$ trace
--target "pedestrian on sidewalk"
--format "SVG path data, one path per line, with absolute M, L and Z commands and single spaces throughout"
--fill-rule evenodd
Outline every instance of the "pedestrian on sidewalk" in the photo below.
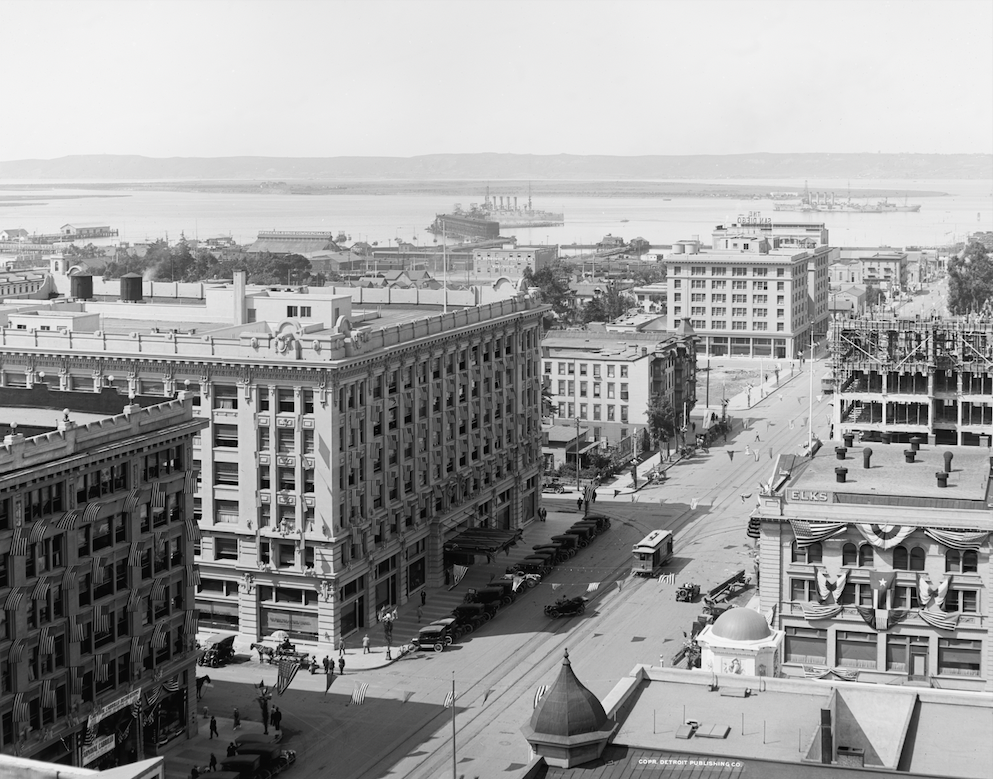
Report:
M 577 511 L 582 511 L 583 505 L 583 499 L 581 496 L 577 498 Z
M 309 666 L 309 670 L 311 675 L 315 674 L 318 667 L 318 660 L 316 654 L 311 656 Z
M 421 603 L 422 606 L 426 605 L 426 601 L 427 597 L 426 594 L 426 590 L 422 589 L 420 593 L 420 597 Z
M 593 490 L 591 495 L 592 503 L 594 503 L 595 504 L 597 496 L 597 494 L 596 490 Z
M 264 734 L 268 735 L 269 730 L 270 714 L 267 706 L 263 706 L 261 710 L 263 726 L 264 728 Z
M 329 673 L 329 669 L 331 668 L 332 664 L 327 654 L 323 659 L 322 663 L 323 665 L 324 671 L 326 675 Z
M 238 708 L 234 708 L 233 713 L 233 729 L 235 730 L 240 729 L 241 724 L 240 715 Z
M 214 773 L 217 769 L 217 765 L 218 761 L 214 753 L 211 753 L 209 763 L 209 771 Z
M 343 657 L 345 653 L 345 640 L 343 636 L 339 640 L 338 649 L 339 653 L 339 657 Z
M 227 748 L 227 756 L 230 757 L 237 755 L 237 747 L 234 742 L 230 742 Z
M 273 726 L 276 731 L 281 731 L 281 726 L 282 714 L 278 707 L 274 707 L 274 709 L 271 717 Z
M 370 639 L 368 634 L 366 634 L 362 641 L 363 650 L 363 654 L 367 654 L 371 653 L 370 646 Z
M 338 662 L 339 670 L 339 675 L 343 675 L 345 666 L 345 660 L 343 656 L 339 658 Z
M 217 727 L 216 717 L 212 716 L 210 720 L 209 731 L 209 740 L 213 738 L 216 735 L 219 739 L 219 733 Z
M 418 623 L 420 623 L 423 615 L 423 608 L 422 606 L 418 606 L 416 610 L 417 620 Z
M 758 433 L 756 433 L 755 441 L 758 442 L 760 442 L 760 437 Z

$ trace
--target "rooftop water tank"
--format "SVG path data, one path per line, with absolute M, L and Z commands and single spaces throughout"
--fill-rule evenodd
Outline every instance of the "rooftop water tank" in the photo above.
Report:
M 122 276 L 120 280 L 121 284 L 120 298 L 122 302 L 140 302 L 143 300 L 142 281 L 142 276 L 135 273 L 131 273 Z

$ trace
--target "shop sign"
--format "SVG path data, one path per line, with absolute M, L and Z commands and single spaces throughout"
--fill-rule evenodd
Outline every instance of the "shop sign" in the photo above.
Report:
M 109 735 L 96 738 L 90 745 L 83 747 L 82 754 L 82 762 L 84 766 L 91 763 L 101 756 L 113 750 L 115 746 L 115 735 Z
M 123 708 L 133 706 L 139 699 L 142 690 L 137 689 L 95 711 L 89 715 L 87 725 L 88 729 L 94 730 L 97 724 L 104 718 Z

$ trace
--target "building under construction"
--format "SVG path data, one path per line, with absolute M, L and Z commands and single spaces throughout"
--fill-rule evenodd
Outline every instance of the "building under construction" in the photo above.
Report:
M 988 446 L 993 430 L 993 320 L 955 318 L 918 320 L 914 319 L 856 317 L 836 320 L 831 329 L 831 349 L 836 391 L 833 414 L 834 437 L 839 438 L 846 433 L 861 433 L 864 440 L 906 442 L 916 435 L 932 443 Z

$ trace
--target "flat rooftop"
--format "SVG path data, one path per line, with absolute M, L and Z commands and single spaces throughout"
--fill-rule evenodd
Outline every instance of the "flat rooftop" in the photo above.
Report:
M 910 448 L 909 444 L 884 444 L 874 442 L 865 446 L 859 445 L 849 450 L 844 461 L 837 460 L 834 452 L 839 442 L 827 442 L 819 452 L 803 466 L 789 484 L 789 488 L 854 495 L 869 494 L 880 496 L 931 498 L 940 501 L 986 501 L 990 480 L 990 455 L 988 449 L 981 447 L 922 445 L 913 463 L 905 462 L 904 451 Z M 945 452 L 953 453 L 952 466 L 947 488 L 938 488 L 935 473 L 943 470 L 943 457 Z M 846 483 L 836 482 L 835 467 L 847 467 Z M 863 448 L 872 449 L 871 468 L 863 469 Z

